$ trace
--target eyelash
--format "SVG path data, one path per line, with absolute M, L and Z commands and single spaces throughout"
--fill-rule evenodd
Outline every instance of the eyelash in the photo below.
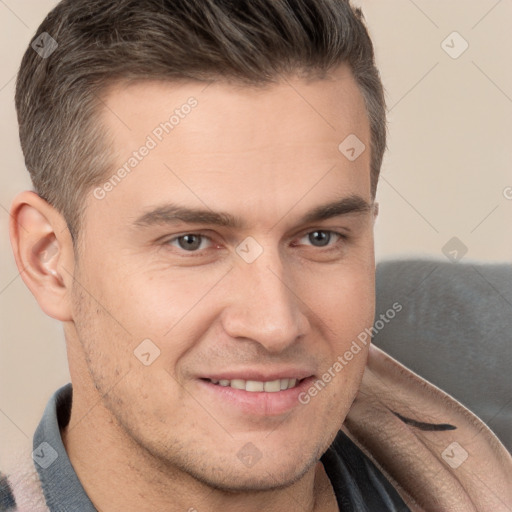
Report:
M 300 240 L 314 233 L 319 232 L 328 234 L 338 238 L 332 244 L 330 239 L 329 244 L 325 246 L 316 246 L 309 244 L 309 247 L 311 247 L 326 251 L 337 249 L 340 242 L 345 242 L 349 239 L 347 235 L 333 230 L 323 229 L 314 229 L 303 234 L 298 238 Z M 178 242 L 179 239 L 189 235 L 194 236 L 201 237 L 201 242 L 206 239 L 213 243 L 212 238 L 204 234 L 192 232 L 188 232 L 183 234 L 175 236 L 172 238 L 165 241 L 162 245 L 171 246 L 172 242 Z M 178 249 L 179 252 L 187 255 L 188 256 L 196 256 L 200 255 L 209 248 L 193 250 L 194 251 L 188 251 L 178 246 L 173 246 L 173 248 Z M 294 244 L 294 247 L 301 244 Z

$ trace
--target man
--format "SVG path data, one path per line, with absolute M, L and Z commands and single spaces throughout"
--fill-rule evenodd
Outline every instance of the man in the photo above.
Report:
M 36 191 L 19 194 L 12 206 L 11 235 L 15 256 L 24 280 L 45 312 L 63 323 L 72 383 L 54 394 L 34 435 L 32 461 L 9 471 L 3 485 L 6 510 L 185 511 L 510 510 L 511 458 L 490 431 L 463 407 L 368 344 L 374 315 L 373 223 L 377 212 L 375 194 L 385 143 L 385 104 L 371 44 L 360 13 L 344 1 L 98 0 L 83 2 L 64 0 L 47 16 L 22 61 L 16 95 L 22 147 Z M 463 448 L 468 460 L 448 465 L 441 453 L 448 445 L 457 461 Z

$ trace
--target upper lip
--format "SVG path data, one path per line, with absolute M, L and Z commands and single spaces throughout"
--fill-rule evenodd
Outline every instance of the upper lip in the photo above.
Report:
M 307 369 L 301 368 L 293 368 L 290 367 L 278 369 L 279 368 L 260 370 L 254 368 L 250 369 L 229 370 L 225 371 L 212 373 L 207 375 L 202 375 L 200 378 L 214 380 L 232 380 L 236 379 L 267 382 L 282 379 L 288 379 L 295 378 L 299 380 L 312 376 L 313 372 Z

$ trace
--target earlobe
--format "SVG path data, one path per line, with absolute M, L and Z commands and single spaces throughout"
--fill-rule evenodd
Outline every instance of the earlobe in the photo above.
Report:
M 34 192 L 26 191 L 18 195 L 11 206 L 10 235 L 14 255 L 21 277 L 36 299 L 44 312 L 55 319 L 62 321 L 71 321 L 70 289 L 74 263 L 74 255 L 71 238 L 66 223 L 61 214 Z

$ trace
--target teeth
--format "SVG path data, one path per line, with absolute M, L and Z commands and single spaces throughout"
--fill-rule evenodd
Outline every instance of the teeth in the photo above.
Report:
M 245 384 L 245 389 L 246 391 L 255 392 L 262 392 L 264 391 L 264 387 L 266 383 L 258 381 L 254 381 L 248 380 Z
M 281 386 L 280 388 L 281 383 L 280 379 L 277 379 L 277 380 L 265 382 L 264 385 L 264 389 L 262 389 L 266 392 L 277 392 L 281 390 Z
M 289 389 L 295 387 L 299 379 L 291 378 L 293 379 L 279 379 L 264 382 L 260 381 L 237 379 L 230 380 L 222 379 L 221 380 L 209 379 L 213 383 L 225 387 L 229 386 L 235 389 L 244 390 L 250 392 L 276 392 Z
M 246 381 L 245 381 L 241 379 L 232 379 L 230 383 L 230 387 L 237 389 L 244 390 L 246 389 Z

